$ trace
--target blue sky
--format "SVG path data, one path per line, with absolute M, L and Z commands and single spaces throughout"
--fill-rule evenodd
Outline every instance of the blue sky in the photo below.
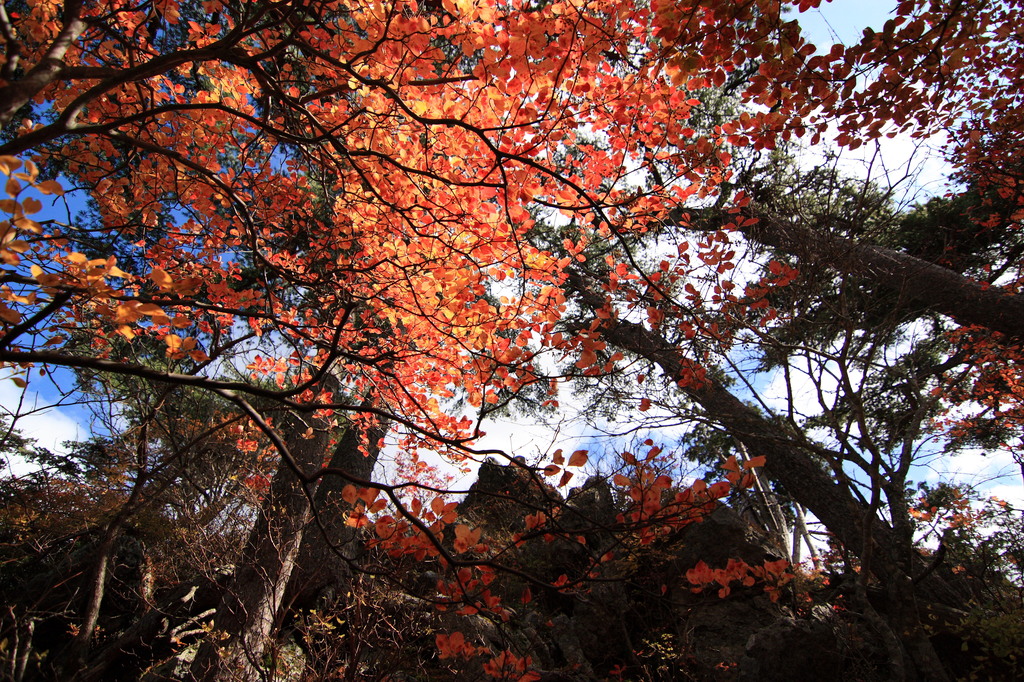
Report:
M 858 41 L 865 27 L 880 28 L 891 15 L 896 3 L 883 0 L 836 0 L 835 2 L 825 3 L 820 7 L 793 16 L 798 20 L 809 38 L 823 53 L 836 41 L 848 45 Z

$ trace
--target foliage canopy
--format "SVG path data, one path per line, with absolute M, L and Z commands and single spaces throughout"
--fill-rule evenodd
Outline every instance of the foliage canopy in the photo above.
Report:
M 353 619 L 386 580 L 463 615 L 509 619 L 509 584 L 529 603 L 535 590 L 552 607 L 602 581 L 712 511 L 718 499 L 753 500 L 762 525 L 797 564 L 806 510 L 826 528 L 857 606 L 869 613 L 890 675 L 942 680 L 961 669 L 935 652 L 927 603 L 951 607 L 968 598 L 1003 615 L 1021 607 L 1019 577 L 1007 563 L 967 582 L 920 545 L 923 515 L 911 489 L 916 467 L 939 450 L 975 444 L 1020 453 L 1022 340 L 1022 9 L 1020 1 L 900 1 L 891 19 L 853 45 L 816 51 L 800 32 L 799 15 L 820 5 L 816 0 L 603 1 L 336 0 L 39 0 L 0 7 L 0 168 L 6 179 L 0 227 L 0 365 L 22 387 L 41 373 L 93 397 L 105 427 L 63 456 L 37 451 L 54 475 L 6 481 L 5 531 L 19 572 L 43 564 L 60 589 L 11 604 L 11 675 L 101 676 L 150 624 L 145 615 L 109 617 L 112 580 L 131 540 L 139 561 L 139 613 L 205 570 L 214 617 L 186 615 L 169 641 L 198 647 L 189 675 L 205 679 L 258 678 L 303 593 L 373 585 L 335 609 Z M 688 486 L 678 474 L 680 454 L 652 442 L 600 461 L 572 443 L 533 462 L 474 447 L 490 415 L 521 403 L 555 411 L 570 383 L 644 436 L 661 422 L 686 425 L 690 449 L 723 470 Z M 956 191 L 908 210 L 894 203 L 891 187 L 795 165 L 789 152 L 828 139 L 848 151 L 897 134 L 924 140 L 942 131 Z M 436 637 L 439 660 L 483 659 L 480 670 L 498 679 L 540 679 L 524 651 L 495 650 L 457 630 Z M 774 602 L 793 576 L 780 561 L 738 562 L 685 572 L 694 587 L 763 584 Z M 512 477 L 487 493 L 490 513 L 450 485 L 435 461 L 471 468 L 497 456 Z M 359 667 L 330 645 L 331 617 L 307 618 L 307 665 Z M 584 468 L 606 474 L 608 507 L 586 507 L 596 483 L 562 497 Z M 548 555 L 519 550 L 547 542 L 574 557 L 573 571 L 552 573 Z M 973 529 L 945 536 L 958 557 L 986 543 Z M 782 403 L 757 387 L 768 370 L 783 378 Z M 431 563 L 431 585 L 416 592 L 409 562 Z M 1012 523 L 1003 519 L 998 544 L 1020 548 Z M 40 515 L 48 508 L 76 510 L 77 520 Z M 5 448 L 30 447 L 12 430 Z

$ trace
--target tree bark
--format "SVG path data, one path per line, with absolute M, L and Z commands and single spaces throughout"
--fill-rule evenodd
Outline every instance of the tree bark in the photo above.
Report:
M 213 637 L 203 644 L 191 668 L 192 678 L 205 681 L 242 680 L 248 682 L 269 676 L 265 659 L 279 627 L 283 609 L 294 600 L 295 591 L 303 587 L 321 590 L 346 579 L 347 559 L 355 558 L 354 535 L 345 522 L 345 514 L 337 513 L 342 490 L 349 481 L 337 476 L 327 476 L 305 485 L 283 461 L 275 474 L 230 585 L 223 596 L 215 617 Z M 327 420 L 304 420 L 294 413 L 285 440 L 299 469 L 311 474 L 325 464 L 349 472 L 356 478 L 369 479 L 376 462 L 384 427 L 373 429 L 367 435 L 352 427 L 347 428 L 335 446 L 329 463 L 323 459 L 338 431 L 330 428 Z M 367 440 L 365 456 L 360 449 L 365 434 Z M 306 437 L 310 421 L 313 429 L 312 437 Z M 318 514 L 319 524 L 312 523 L 314 512 Z
M 898 291 L 902 296 L 952 318 L 962 325 L 978 325 L 1003 334 L 1012 342 L 1024 342 L 1024 296 L 1010 293 L 983 282 L 978 282 L 934 263 L 891 249 L 830 234 L 825 230 L 815 230 L 769 215 L 759 214 L 756 209 L 749 212 L 756 223 L 742 229 L 744 235 L 761 244 L 777 248 L 794 256 L 802 262 L 827 266 L 839 272 L 877 282 Z M 671 213 L 667 223 L 685 223 L 687 211 L 680 209 Z
M 738 399 L 720 384 L 709 378 L 701 382 L 682 382 L 679 388 L 698 404 L 746 447 L 752 456 L 764 455 L 766 459 L 765 470 L 768 475 L 781 483 L 792 496 L 803 504 L 847 547 L 857 547 L 863 540 L 862 511 L 854 498 L 845 487 L 833 481 L 831 477 L 807 451 L 795 444 L 795 438 L 780 424 L 771 421 Z M 677 348 L 640 324 L 610 318 L 601 320 L 600 328 L 603 339 L 612 345 L 640 356 L 658 365 L 666 375 L 677 381 L 689 374 L 690 368 Z M 604 297 L 590 288 L 581 276 L 573 273 L 564 286 L 573 290 L 590 310 L 598 310 L 604 307 Z M 891 535 L 891 529 L 876 529 L 884 535 Z
M 892 554 L 904 550 L 895 531 L 876 516 L 868 516 L 846 486 L 834 481 L 819 463 L 820 452 L 801 445 L 801 439 L 782 424 L 772 421 L 734 396 L 722 385 L 710 378 L 693 379 L 694 364 L 685 361 L 678 348 L 642 325 L 613 318 L 598 320 L 602 339 L 612 345 L 640 356 L 656 364 L 669 377 L 679 382 L 679 389 L 701 406 L 709 416 L 746 447 L 753 456 L 765 455 L 764 473 L 782 484 L 791 496 L 810 511 L 848 548 L 863 548 L 866 540 L 873 545 L 871 571 L 888 587 L 893 611 L 889 618 L 894 630 L 900 634 L 905 650 L 921 673 L 938 682 L 948 679 L 930 642 L 924 633 L 907 573 Z M 592 289 L 580 275 L 572 273 L 564 286 L 576 293 L 586 308 L 597 310 L 604 308 L 604 297 Z
M 235 570 L 235 575 L 220 602 L 214 620 L 214 632 L 201 646 L 191 667 L 192 678 L 211 682 L 231 680 L 255 681 L 267 676 L 265 655 L 276 631 L 284 596 L 312 510 L 310 498 L 316 492 L 316 482 L 306 486 L 282 460 L 275 474 Z M 292 413 L 285 439 L 296 463 L 303 472 L 310 472 L 321 466 L 333 434 L 325 420 L 306 420 Z M 314 430 L 311 438 L 304 437 L 310 427 Z
M 109 565 L 116 542 L 120 535 L 121 522 L 117 520 L 104 529 L 96 552 L 86 589 L 87 596 L 82 621 L 77 632 L 69 644 L 59 665 L 63 670 L 65 675 L 70 676 L 83 667 L 87 658 L 98 621 L 106 589 Z
M 950 269 L 894 250 L 788 224 L 773 218 L 763 218 L 749 230 L 750 236 L 761 243 L 783 249 L 807 262 L 824 263 L 837 271 L 870 279 L 894 289 L 904 296 L 951 317 L 963 325 L 979 325 L 1006 335 L 1008 339 L 1017 342 L 1024 340 L 1024 296 L 1008 293 L 999 288 L 974 281 Z
M 83 4 L 82 0 L 74 0 L 65 4 L 63 28 L 50 46 L 45 55 L 23 78 L 0 89 L 0 129 L 10 123 L 17 111 L 59 76 L 64 67 L 62 60 L 67 51 L 87 27 L 81 16 Z
M 287 603 L 297 603 L 311 607 L 330 592 L 342 592 L 352 573 L 350 565 L 358 556 L 358 531 L 345 523 L 349 506 L 340 495 L 348 481 L 338 476 L 327 476 L 321 482 L 315 497 L 316 508 L 320 515 L 320 523 L 311 525 L 304 534 L 295 570 L 289 586 Z M 366 431 L 353 427 L 348 428 L 339 443 L 329 464 L 330 468 L 343 470 L 360 479 L 370 479 L 380 451 L 379 441 L 386 435 L 388 425 L 379 423 Z
M 293 574 L 286 593 L 286 603 L 293 610 L 317 609 L 336 613 L 348 603 L 354 577 L 353 565 L 359 559 L 363 536 L 359 530 L 346 523 L 351 506 L 342 499 L 342 490 L 349 482 L 340 476 L 326 476 L 321 482 L 314 499 L 320 522 L 311 523 L 304 534 Z M 329 466 L 346 472 L 359 479 L 370 479 L 380 451 L 380 443 L 388 428 L 383 422 L 365 430 L 353 425 L 348 428 L 335 451 Z M 331 661 L 322 659 L 323 648 L 316 646 L 306 646 L 305 678 L 317 679 L 327 674 Z

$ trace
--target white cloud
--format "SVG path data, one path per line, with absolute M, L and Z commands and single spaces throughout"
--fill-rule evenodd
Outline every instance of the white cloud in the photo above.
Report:
M 984 451 L 979 449 L 971 449 L 943 459 L 944 469 L 939 472 L 941 480 L 952 480 L 972 486 L 982 495 L 998 497 L 1017 506 L 1024 506 L 1024 488 L 1021 484 L 1021 469 L 1011 453 L 1005 450 Z
M 36 440 L 38 445 L 57 453 L 64 453 L 63 441 L 78 440 L 84 438 L 88 432 L 88 428 L 59 407 L 52 407 L 50 402 L 43 399 L 37 391 L 17 387 L 11 380 L 4 378 L 0 380 L 0 413 L 6 418 L 16 417 L 15 426 L 24 436 Z M 35 467 L 19 458 L 8 458 L 6 470 L 16 476 L 24 475 Z

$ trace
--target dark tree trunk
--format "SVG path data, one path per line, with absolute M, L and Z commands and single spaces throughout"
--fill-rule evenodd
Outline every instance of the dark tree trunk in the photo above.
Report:
M 288 590 L 288 604 L 296 603 L 305 608 L 314 606 L 317 601 L 329 597 L 329 593 L 342 593 L 351 577 L 351 563 L 357 559 L 359 547 L 358 531 L 345 523 L 349 506 L 341 497 L 342 490 L 349 481 L 339 476 L 326 476 L 321 482 L 315 497 L 316 508 L 319 513 L 319 522 L 311 524 L 304 534 L 295 569 Z M 330 468 L 344 471 L 359 479 L 369 479 L 376 464 L 380 449 L 379 444 L 387 430 L 387 425 L 379 424 L 364 432 L 357 428 L 348 428 L 340 441 L 329 464 Z
M 215 616 L 213 637 L 202 645 L 190 671 L 197 680 L 256 680 L 267 676 L 266 659 L 278 632 L 285 607 L 293 602 L 298 591 L 305 590 L 317 593 L 348 580 L 347 561 L 355 558 L 355 536 L 341 512 L 341 491 L 348 481 L 341 476 L 326 476 L 304 484 L 283 461 L 275 474 L 231 582 L 222 599 Z M 347 428 L 335 445 L 329 463 L 324 459 L 340 430 L 331 430 L 325 421 L 305 420 L 294 414 L 285 440 L 297 466 L 308 475 L 327 464 L 360 479 L 368 479 L 375 465 L 383 432 L 378 429 L 364 435 L 356 428 Z M 312 437 L 306 437 L 310 423 L 313 428 Z M 365 453 L 359 448 L 365 443 Z
M 894 558 L 897 552 L 910 552 L 912 548 L 903 546 L 893 529 L 872 514 L 868 515 L 846 486 L 834 481 L 820 463 L 827 450 L 814 446 L 778 422 L 770 420 L 750 406 L 745 404 L 714 380 L 694 378 L 695 364 L 685 359 L 678 348 L 640 324 L 610 318 L 599 321 L 602 339 L 612 345 L 645 358 L 658 366 L 668 377 L 680 382 L 680 389 L 704 409 L 708 416 L 745 445 L 752 456 L 766 456 L 764 468 L 767 475 L 782 484 L 792 497 L 814 514 L 843 545 L 855 551 L 867 542 L 872 543 L 872 570 L 888 587 L 893 609 L 890 620 L 918 671 L 930 680 L 942 681 L 947 679 L 937 655 L 923 631 L 908 574 Z M 573 274 L 564 286 L 576 293 L 586 308 L 598 310 L 604 307 L 604 296 L 598 293 L 579 275 Z M 832 463 L 842 461 L 837 453 Z
M 319 486 L 315 499 L 318 521 L 309 525 L 304 534 L 293 574 L 286 595 L 286 603 L 295 611 L 316 609 L 328 613 L 338 613 L 350 602 L 355 562 L 359 560 L 363 537 L 359 531 L 346 523 L 351 506 L 342 499 L 342 490 L 349 482 L 341 476 L 326 476 Z M 380 449 L 379 443 L 388 430 L 386 424 L 379 424 L 364 431 L 354 426 L 347 429 L 332 457 L 329 468 L 344 471 L 356 478 L 366 480 L 370 478 L 377 461 Z M 333 660 L 324 660 L 323 653 L 333 647 L 306 646 L 305 679 L 319 679 L 330 669 Z M 314 632 L 306 636 L 317 636 Z
M 924 260 L 890 249 L 784 223 L 777 219 L 762 219 L 748 231 L 752 238 L 764 244 L 782 249 L 807 262 L 826 264 L 835 270 L 883 284 L 899 292 L 903 296 L 951 317 L 963 325 L 979 325 L 1003 334 L 1013 341 L 1024 341 L 1024 296 L 1007 293 L 998 288 L 974 281 L 954 271 Z
M 59 666 L 66 676 L 70 676 L 83 667 L 90 651 L 93 635 L 98 622 L 105 593 L 109 566 L 115 545 L 121 530 L 121 522 L 116 522 L 104 529 L 100 542 L 95 551 L 95 555 L 88 581 L 85 586 L 86 600 L 83 611 L 83 617 L 78 630 L 61 659 Z
M 758 243 L 780 249 L 805 263 L 828 267 L 836 271 L 884 285 L 898 292 L 901 297 L 951 317 L 962 325 L 978 325 L 1003 334 L 1012 342 L 1024 342 L 1024 297 L 971 279 L 934 263 L 891 249 L 830 234 L 825 230 L 816 230 L 750 209 L 750 215 L 758 222 L 742 229 L 745 235 Z M 680 209 L 670 214 L 667 223 L 685 223 L 684 216 L 690 212 Z
M 316 491 L 316 483 L 304 484 L 283 460 L 273 478 L 252 530 L 236 566 L 234 576 L 221 600 L 215 616 L 212 636 L 201 646 L 190 671 L 196 680 L 260 680 L 266 671 L 265 655 L 275 635 L 286 588 L 291 577 L 304 531 L 312 512 L 311 497 Z M 324 422 L 307 421 L 298 415 L 290 415 L 292 423 L 284 439 L 297 465 L 304 472 L 314 471 L 321 466 L 328 450 L 332 432 Z M 311 438 L 304 437 L 310 425 L 314 430 Z

